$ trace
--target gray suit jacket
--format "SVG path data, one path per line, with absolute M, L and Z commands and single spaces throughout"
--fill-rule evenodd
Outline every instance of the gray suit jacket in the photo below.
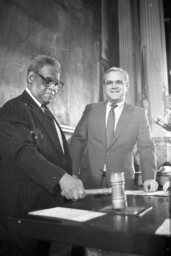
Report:
M 110 148 L 107 149 L 105 131 L 105 126 L 106 102 L 102 102 L 98 103 L 94 103 L 86 106 L 85 110 L 79 122 L 71 139 L 70 146 L 70 151 L 73 164 L 73 170 L 75 174 L 80 176 L 86 188 L 99 187 L 101 176 L 101 172 L 106 162 L 107 170 L 107 178 L 109 183 L 110 172 L 124 171 L 126 179 L 132 179 L 134 174 L 133 155 L 133 150 L 136 143 L 137 143 L 137 147 L 140 154 L 141 168 L 143 176 L 143 179 L 153 179 L 155 176 L 155 172 L 156 168 L 154 148 L 149 125 L 144 109 L 136 106 L 131 105 L 126 103 L 123 110 L 115 131 L 114 139 L 111 144 Z

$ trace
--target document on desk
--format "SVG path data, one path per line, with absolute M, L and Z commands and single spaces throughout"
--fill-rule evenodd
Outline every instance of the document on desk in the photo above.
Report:
M 81 222 L 87 221 L 107 214 L 107 213 L 96 212 L 92 211 L 76 209 L 70 208 L 60 207 L 56 207 L 54 208 L 46 209 L 30 212 L 28 213 L 35 216 L 49 217 L 52 218 L 57 218 L 69 220 Z
M 156 231 L 155 234 L 160 235 L 164 235 L 171 236 L 171 219 L 167 218 L 169 219 L 165 219 L 164 221 L 159 227 Z
M 135 195 L 150 196 L 162 196 L 166 197 L 164 196 L 169 196 L 169 192 L 162 191 L 150 192 L 146 192 L 143 190 L 126 190 L 126 195 Z

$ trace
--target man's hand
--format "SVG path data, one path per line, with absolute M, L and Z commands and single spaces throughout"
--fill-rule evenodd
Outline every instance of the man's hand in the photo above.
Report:
M 147 192 L 153 192 L 157 191 L 158 187 L 158 183 L 153 179 L 147 179 L 149 180 L 145 180 L 143 184 L 144 190 Z
M 76 200 L 81 198 L 85 197 L 85 191 L 83 186 L 82 181 L 75 176 L 72 176 L 66 173 L 61 179 L 60 178 L 59 184 L 61 188 L 61 195 L 67 198 L 68 199 Z

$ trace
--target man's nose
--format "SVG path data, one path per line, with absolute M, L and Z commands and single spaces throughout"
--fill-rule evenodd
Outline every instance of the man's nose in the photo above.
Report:
M 58 90 L 58 86 L 55 84 L 56 83 L 52 81 L 49 87 L 53 90 L 56 91 Z
M 112 82 L 112 87 L 116 87 L 117 86 L 117 82 L 115 81 Z

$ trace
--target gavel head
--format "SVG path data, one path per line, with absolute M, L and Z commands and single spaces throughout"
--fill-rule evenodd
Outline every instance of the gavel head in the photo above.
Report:
M 112 205 L 113 209 L 122 209 L 126 207 L 127 206 L 127 202 L 125 192 L 125 183 L 124 172 L 111 172 L 110 176 L 110 180 L 112 192 Z

